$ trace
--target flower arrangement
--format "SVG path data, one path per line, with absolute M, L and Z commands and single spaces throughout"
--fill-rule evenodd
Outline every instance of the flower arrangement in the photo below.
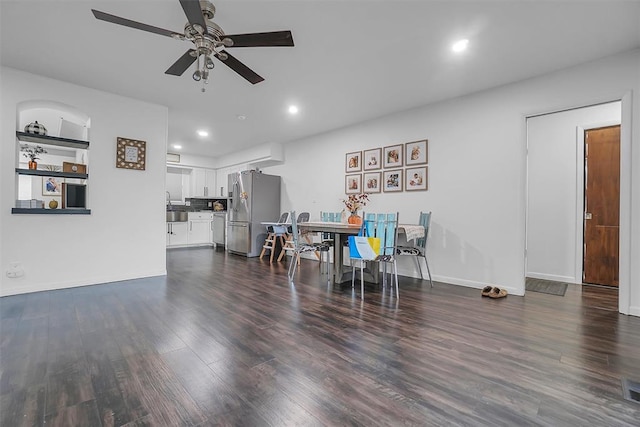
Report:
M 346 209 L 350 211 L 352 214 L 356 214 L 359 209 L 366 205 L 369 201 L 368 194 L 363 193 L 361 194 L 353 194 L 349 195 L 347 199 L 343 199 L 342 201 L 345 205 Z
M 47 152 L 44 148 L 38 145 L 34 146 L 26 145 L 26 144 L 21 146 L 21 152 L 22 150 L 24 158 L 29 158 L 32 162 L 38 159 L 40 154 L 46 154 Z

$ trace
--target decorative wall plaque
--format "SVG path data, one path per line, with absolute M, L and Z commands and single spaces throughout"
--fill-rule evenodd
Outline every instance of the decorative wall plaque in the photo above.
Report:
M 146 141 L 141 141 L 118 137 L 117 139 L 116 162 L 116 167 L 121 168 L 141 170 L 145 170 L 146 152 Z

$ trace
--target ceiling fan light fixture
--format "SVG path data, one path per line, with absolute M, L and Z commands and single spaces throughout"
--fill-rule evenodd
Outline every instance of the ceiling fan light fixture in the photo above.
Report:
M 192 76 L 193 80 L 198 81 L 200 81 L 202 77 L 202 74 L 200 70 L 196 70 L 193 74 Z
M 206 62 L 206 68 L 209 69 L 209 70 L 214 68 L 214 63 L 210 56 L 207 56 L 206 59 L 205 64 Z

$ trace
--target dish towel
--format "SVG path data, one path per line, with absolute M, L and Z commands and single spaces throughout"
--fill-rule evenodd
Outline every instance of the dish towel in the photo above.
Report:
M 408 242 L 417 238 L 425 237 L 424 236 L 424 227 L 420 225 L 399 225 L 400 228 L 404 229 L 406 237 L 407 242 Z

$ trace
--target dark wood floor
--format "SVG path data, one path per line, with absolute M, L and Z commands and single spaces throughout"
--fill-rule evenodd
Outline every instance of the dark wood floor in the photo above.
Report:
M 640 421 L 640 404 L 622 399 L 621 378 L 640 380 L 640 318 L 618 315 L 616 289 L 571 286 L 564 297 L 537 293 L 497 300 L 482 298 L 478 290 L 437 283 L 432 290 L 426 282 L 401 277 L 399 301 L 374 287 L 367 289 L 364 302 L 348 288 L 331 288 L 319 277 L 317 263 L 303 260 L 295 285 L 286 283 L 286 265 L 232 256 L 208 248 L 168 251 L 168 277 L 138 280 L 1 298 L 0 378 L 0 426 L 204 426 L 223 425 L 272 426 L 343 425 L 456 425 L 637 426 Z

